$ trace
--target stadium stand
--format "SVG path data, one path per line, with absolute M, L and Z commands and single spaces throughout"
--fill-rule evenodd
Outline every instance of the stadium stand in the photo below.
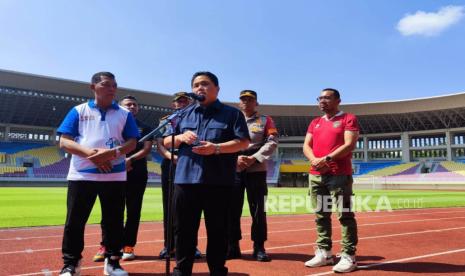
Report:
M 408 175 L 420 173 L 421 171 L 420 172 L 421 167 L 421 163 L 412 163 L 415 165 L 403 171 L 399 172 L 393 175 Z
M 361 134 L 353 155 L 355 176 L 383 182 L 393 181 L 393 183 L 420 182 L 442 183 L 447 181 L 465 184 L 464 172 L 465 158 L 465 93 L 457 93 L 444 96 L 396 101 L 340 105 L 343 111 L 356 114 L 359 120 Z M 71 107 L 87 101 L 91 95 L 87 82 L 74 81 L 10 71 L 0 70 L 0 165 L 0 182 L 10 179 L 49 179 L 64 180 L 70 162 L 57 147 L 56 129 Z M 306 105 L 293 106 L 260 104 L 260 112 L 272 116 L 280 133 L 280 143 L 276 157 L 268 161 L 268 171 L 267 178 L 269 183 L 279 182 L 280 186 L 295 185 L 297 177 L 299 184 L 305 185 L 309 165 L 302 153 L 302 145 L 309 122 L 321 114 L 317 106 L 311 104 L 313 97 L 309 97 Z M 171 112 L 171 93 L 161 94 L 118 87 L 118 96 L 134 94 L 142 104 L 137 118 L 152 127 L 157 125 L 160 117 Z M 148 164 L 150 182 L 160 182 L 160 167 L 161 157 L 154 153 Z M 234 106 L 237 103 L 226 103 Z
M 39 148 L 46 146 L 48 145 L 43 143 L 38 143 L 18 142 L 0 142 L 0 152 L 7 154 L 13 154 L 22 151 L 24 151 Z
M 418 163 L 414 162 L 410 162 L 408 163 L 404 163 L 396 165 L 391 165 L 387 167 L 380 169 L 375 170 L 370 172 L 369 174 L 375 176 L 390 176 L 402 174 L 402 172 L 403 172 L 416 166 L 418 166 Z
M 150 180 L 154 180 L 161 181 L 161 157 L 158 153 L 154 152 L 152 152 L 152 160 L 147 162 L 148 176 Z
M 354 175 L 359 175 L 368 174 L 373 171 L 384 169 L 384 168 L 400 164 L 400 162 L 398 161 L 387 161 L 383 162 L 377 161 L 379 162 L 373 161 L 375 162 L 355 162 L 353 163 L 354 171 L 355 171 Z
M 451 172 L 465 176 L 465 163 L 460 162 L 444 161 L 440 163 L 440 166 L 446 170 L 447 171 Z M 439 171 L 444 171 L 442 170 L 441 170 Z
M 25 177 L 27 176 L 26 172 L 26 168 L 22 167 L 8 166 L 1 166 L 0 169 L 0 175 L 3 177 Z
M 57 162 L 64 158 L 64 153 L 59 150 L 56 146 L 46 146 L 38 148 L 31 149 L 14 153 L 10 155 L 10 160 L 16 160 L 16 164 L 22 164 L 21 160 L 22 160 L 26 157 L 33 157 L 35 163 L 39 166 L 47 166 Z
M 60 150 L 57 146 L 51 146 L 41 143 L 1 142 L 0 147 L 7 152 L 2 155 L 5 160 L 1 166 L 0 164 L 0 177 L 15 177 L 36 178 L 65 179 L 69 169 L 69 159 L 64 157 L 64 152 Z M 160 162 L 161 158 L 158 153 L 152 152 L 153 160 L 148 162 L 148 167 L 151 179 L 156 180 L 160 179 Z M 23 165 L 25 158 L 30 158 L 33 160 L 32 165 L 32 169 L 30 171 Z
M 280 166 L 280 172 L 283 173 L 293 173 L 304 172 L 308 172 L 310 167 L 310 164 L 308 160 L 298 159 L 283 159 Z
M 2 161 L 0 167 L 0 177 L 28 177 L 27 169 L 23 163 L 24 157 L 27 156 L 32 160 L 36 151 L 48 145 L 42 143 L 38 143 L 4 142 L 0 142 L 0 151 L 2 151 L 3 155 Z M 29 165 L 33 166 L 33 162 Z
M 267 163 L 267 183 L 270 184 L 277 184 L 277 183 L 279 179 L 279 169 L 280 163 L 279 159 L 277 160 L 271 159 L 266 161 Z
M 45 178 L 66 178 L 69 168 L 70 163 L 70 159 L 66 158 L 64 158 L 56 162 L 51 164 L 36 168 L 33 168 L 33 173 L 34 177 Z

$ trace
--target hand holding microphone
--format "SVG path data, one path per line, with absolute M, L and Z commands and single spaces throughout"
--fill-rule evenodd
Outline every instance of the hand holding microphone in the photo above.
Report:
M 206 99 L 204 95 L 199 95 L 195 93 L 191 92 L 190 93 L 186 93 L 186 97 L 187 96 L 191 98 L 200 102 L 206 101 L 204 100 Z

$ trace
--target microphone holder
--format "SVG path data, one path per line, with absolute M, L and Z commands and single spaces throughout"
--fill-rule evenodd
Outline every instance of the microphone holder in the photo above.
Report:
M 162 123 L 156 128 L 138 141 L 143 142 L 147 140 L 152 137 L 159 137 L 162 135 L 161 131 L 167 124 L 171 124 L 172 130 L 171 137 L 170 160 L 169 172 L 168 189 L 167 211 L 166 213 L 168 218 L 167 223 L 166 229 L 167 235 L 167 253 L 165 259 L 165 275 L 170 276 L 170 261 L 173 244 L 171 242 L 173 238 L 173 217 L 172 213 L 173 209 L 173 205 L 174 179 L 174 156 L 175 134 L 174 130 L 178 122 L 176 119 L 182 115 L 188 107 L 195 103 L 195 101 L 184 108 L 177 110 L 172 114 Z

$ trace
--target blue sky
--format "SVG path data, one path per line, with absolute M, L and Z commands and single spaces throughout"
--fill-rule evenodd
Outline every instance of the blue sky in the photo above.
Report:
M 323 87 L 333 87 L 341 90 L 343 103 L 374 102 L 436 96 L 465 91 L 465 1 L 393 0 L 376 1 L 348 0 L 333 1 L 291 0 L 287 1 L 265 0 L 206 1 L 174 0 L 93 1 L 89 0 L 0 0 L 0 68 L 68 79 L 87 81 L 94 72 L 105 70 L 115 73 L 120 86 L 168 94 L 183 90 L 190 90 L 190 79 L 193 73 L 200 70 L 210 70 L 219 77 L 221 90 L 219 98 L 224 101 L 236 101 L 241 89 L 253 89 L 259 93 L 259 102 L 266 104 L 315 104 L 315 98 Z

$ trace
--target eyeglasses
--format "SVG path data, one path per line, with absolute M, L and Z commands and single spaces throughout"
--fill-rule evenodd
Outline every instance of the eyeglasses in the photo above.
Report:
M 317 103 L 318 102 L 325 101 L 329 101 L 333 99 L 333 97 L 331 96 L 320 96 L 316 98 Z

